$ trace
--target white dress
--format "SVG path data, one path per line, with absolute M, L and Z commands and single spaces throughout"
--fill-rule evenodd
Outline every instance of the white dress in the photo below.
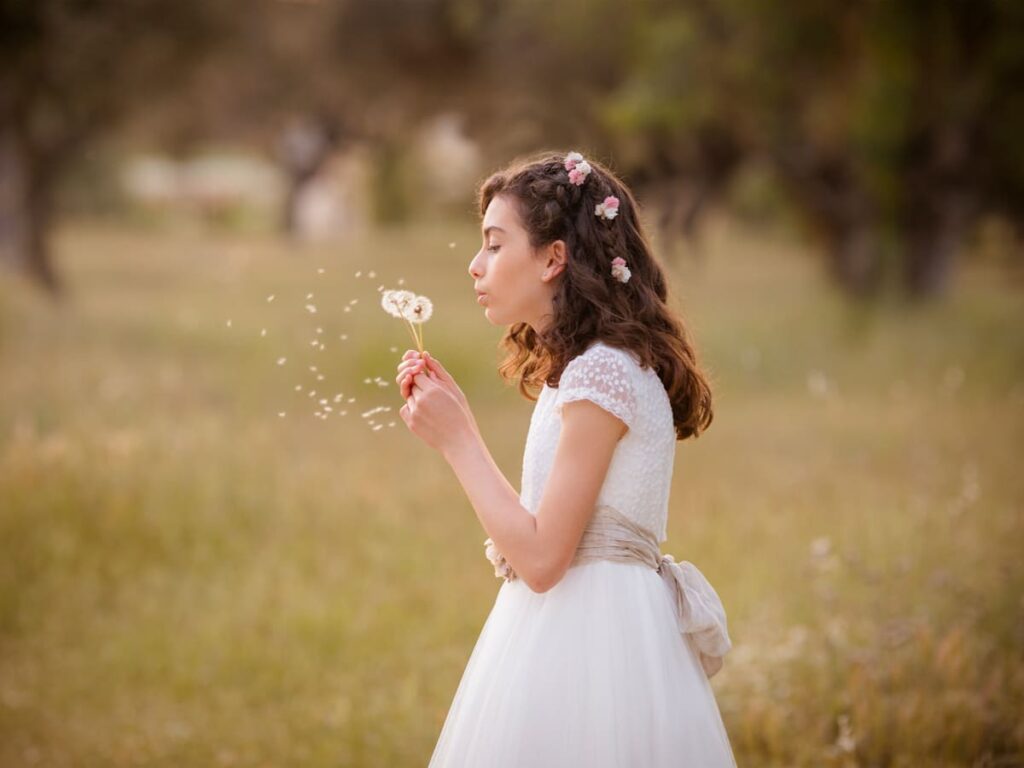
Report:
M 521 578 L 504 581 L 466 665 L 428 768 L 631 768 L 713 768 L 736 765 L 709 679 L 689 635 L 683 633 L 674 598 L 658 571 L 644 564 L 599 560 L 572 566 L 547 593 L 534 593 Z M 598 498 L 653 534 L 658 542 L 665 542 L 669 495 L 676 441 L 669 398 L 655 371 L 642 368 L 632 354 L 597 340 L 567 365 L 556 389 L 545 385 L 534 407 L 525 447 L 520 501 L 534 515 L 557 448 L 562 403 L 588 398 L 623 420 L 630 428 L 618 444 Z M 718 597 L 692 564 L 686 562 L 689 599 L 714 604 Z M 717 640 L 722 654 L 730 646 L 722 612 Z

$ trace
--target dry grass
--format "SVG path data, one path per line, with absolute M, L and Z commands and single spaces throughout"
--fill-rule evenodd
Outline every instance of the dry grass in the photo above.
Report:
M 69 226 L 58 247 L 73 293 L 64 307 L 52 308 L 9 274 L 0 280 L 0 765 L 217 766 L 425 765 L 468 656 L 499 585 L 483 555 L 483 531 L 445 463 L 405 429 L 392 376 L 409 334 L 379 308 L 377 286 L 396 287 L 398 277 L 435 301 L 426 344 L 462 382 L 497 460 L 517 487 L 530 408 L 495 373 L 499 332 L 482 317 L 465 270 L 478 238 L 471 223 L 382 233 L 342 248 L 290 249 L 274 241 Z M 667 552 L 696 562 L 724 597 L 735 647 L 714 685 L 741 766 L 1014 766 L 1024 761 L 1024 567 L 1019 554 L 1024 535 L 1024 302 L 1007 275 L 981 263 L 968 266 L 949 300 L 921 310 L 852 311 L 827 288 L 811 255 L 790 243 L 717 225 L 707 239 L 708 262 L 674 269 L 673 284 L 717 389 L 715 424 L 699 440 L 679 444 Z M 342 392 L 346 415 L 315 419 L 313 400 Z M 319 325 L 326 350 L 309 346 Z M 302 309 L 311 290 L 318 314 Z

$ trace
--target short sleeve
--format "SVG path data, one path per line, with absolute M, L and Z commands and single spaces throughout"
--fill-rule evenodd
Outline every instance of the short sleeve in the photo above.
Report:
M 632 430 L 635 426 L 637 411 L 637 395 L 626 352 L 597 345 L 570 361 L 561 374 L 554 407 L 555 413 L 561 416 L 562 406 L 566 403 L 584 399 L 592 401 L 621 420 Z

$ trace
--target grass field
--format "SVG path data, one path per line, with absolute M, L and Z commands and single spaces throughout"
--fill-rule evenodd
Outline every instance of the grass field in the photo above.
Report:
M 483 554 L 484 533 L 445 462 L 407 430 L 399 415 L 394 366 L 411 341 L 405 328 L 379 308 L 377 286 L 407 287 L 434 299 L 425 342 L 466 390 L 493 455 L 517 489 L 531 406 L 495 372 L 500 334 L 474 302 L 466 267 L 479 242 L 473 222 L 381 232 L 347 246 L 290 248 L 273 240 L 68 224 L 56 246 L 71 295 L 55 307 L 9 273 L 0 282 L 0 766 L 425 766 L 466 661 L 500 584 Z M 707 235 L 705 261 L 672 268 L 674 301 L 688 320 L 715 387 L 715 420 L 705 435 L 678 445 L 667 552 L 698 564 L 726 603 L 734 649 L 713 684 L 740 766 L 1004 766 L 1024 764 L 1024 303 L 1021 277 L 986 263 L 966 264 L 949 299 L 926 308 L 853 310 L 829 289 L 813 252 L 788 240 L 716 222 Z M 335 408 L 326 420 L 312 416 L 322 396 Z

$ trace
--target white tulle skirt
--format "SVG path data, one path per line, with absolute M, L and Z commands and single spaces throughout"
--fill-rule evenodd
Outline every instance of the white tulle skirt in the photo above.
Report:
M 465 668 L 428 768 L 568 768 L 574 766 L 601 768 L 734 767 L 736 763 L 711 686 L 694 649 L 679 634 L 671 593 L 658 573 L 646 565 L 606 561 L 584 563 L 569 569 L 557 586 L 544 593 L 535 593 L 521 580 L 504 581 Z

